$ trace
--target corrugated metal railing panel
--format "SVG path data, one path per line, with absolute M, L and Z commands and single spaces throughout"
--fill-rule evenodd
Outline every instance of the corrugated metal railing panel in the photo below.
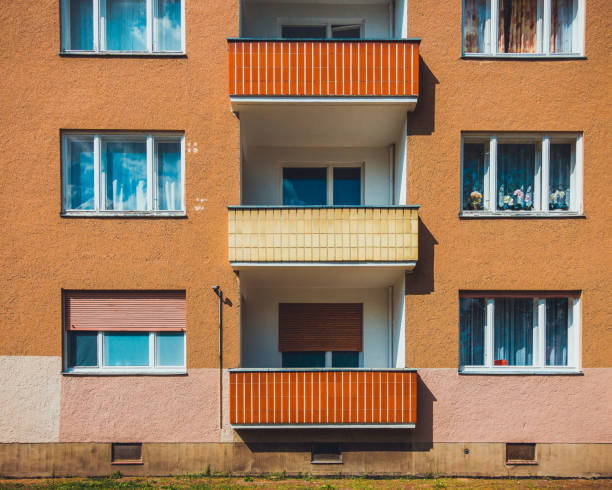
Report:
M 332 425 L 354 424 L 359 425 L 400 425 L 415 424 L 417 415 L 417 380 L 415 371 L 332 370 L 288 371 L 246 371 L 230 372 L 230 424 L 235 425 Z
M 385 208 L 258 208 L 229 208 L 229 261 L 234 262 L 401 262 L 416 261 L 418 256 L 418 211 L 414 208 L 397 206 Z
M 229 95 L 244 96 L 351 96 L 412 97 L 419 95 L 419 44 L 415 41 L 405 40 L 383 41 L 303 41 L 281 40 L 277 41 L 229 40 Z

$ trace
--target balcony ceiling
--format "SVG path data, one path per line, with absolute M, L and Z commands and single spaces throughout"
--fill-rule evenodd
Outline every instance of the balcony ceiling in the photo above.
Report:
M 377 288 L 390 286 L 396 283 L 406 273 L 405 268 L 401 269 L 393 267 L 361 266 L 348 267 L 344 266 L 336 267 L 332 266 L 326 267 L 274 267 L 256 266 L 240 270 L 241 289 L 247 297 L 249 288 L 259 289 L 272 287 L 280 288 Z
M 323 105 L 256 105 L 243 108 L 240 113 L 242 145 L 290 147 L 359 147 L 386 146 L 396 141 L 402 129 L 408 108 L 396 105 L 347 105 L 341 103 L 337 105 L 329 104 Z

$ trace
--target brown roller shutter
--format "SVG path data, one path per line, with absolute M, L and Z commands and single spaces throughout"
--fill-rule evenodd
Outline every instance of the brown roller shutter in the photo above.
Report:
M 65 317 L 66 330 L 113 331 L 184 331 L 186 326 L 185 305 L 186 301 L 185 291 L 65 291 L 64 297 Z
M 363 304 L 359 303 L 279 303 L 279 351 L 362 351 Z

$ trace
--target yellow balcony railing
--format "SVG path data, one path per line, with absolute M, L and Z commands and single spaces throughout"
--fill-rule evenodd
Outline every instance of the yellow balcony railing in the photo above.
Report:
M 229 260 L 233 263 L 401 263 L 414 266 L 418 256 L 418 206 L 374 206 L 338 207 L 334 206 L 302 207 L 268 206 L 261 207 L 241 206 L 230 206 L 229 211 Z

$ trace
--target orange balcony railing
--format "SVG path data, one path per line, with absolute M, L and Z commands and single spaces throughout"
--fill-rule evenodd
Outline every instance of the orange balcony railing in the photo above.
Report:
M 419 40 L 318 40 L 314 41 L 288 40 L 263 40 L 229 39 L 229 90 L 231 96 L 346 97 L 417 97 L 419 90 Z
M 415 427 L 417 414 L 417 379 L 415 370 L 401 369 L 330 369 L 242 369 L 230 370 L 230 423 L 237 428 L 296 427 L 309 428 L 324 427 Z

